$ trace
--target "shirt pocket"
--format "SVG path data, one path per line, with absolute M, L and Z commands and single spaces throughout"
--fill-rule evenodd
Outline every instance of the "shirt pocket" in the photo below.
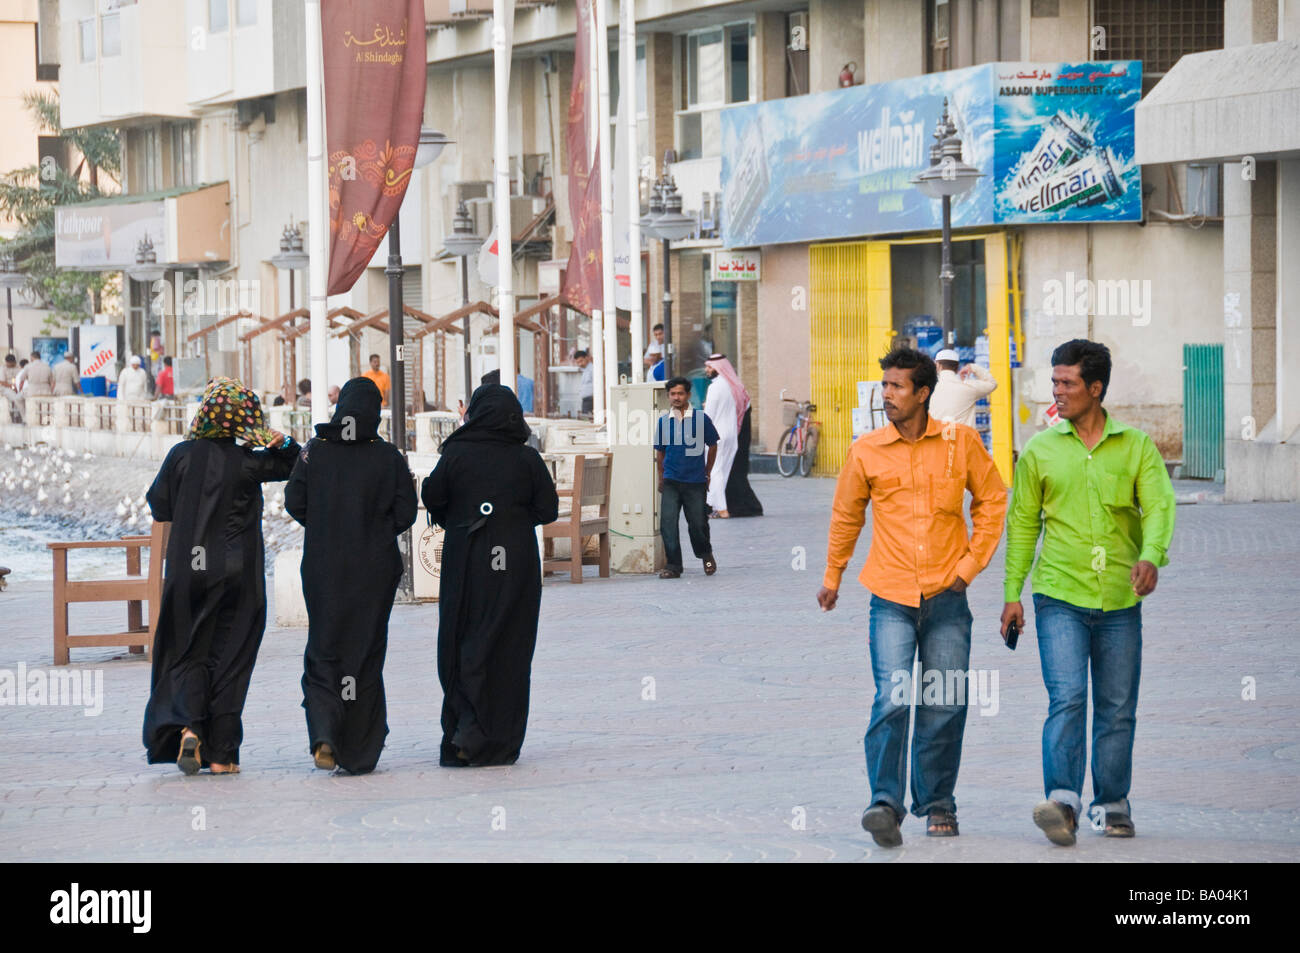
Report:
M 869 483 L 870 489 L 870 497 L 873 502 L 883 502 L 900 494 L 903 489 L 903 481 L 900 475 L 886 473 L 871 478 Z
M 1099 474 L 1098 491 L 1099 497 L 1103 505 L 1112 510 L 1137 510 L 1133 478 L 1103 471 Z
M 931 506 L 933 511 L 940 512 L 959 517 L 963 515 L 963 509 L 965 489 L 965 480 L 957 477 L 941 477 L 931 476 Z

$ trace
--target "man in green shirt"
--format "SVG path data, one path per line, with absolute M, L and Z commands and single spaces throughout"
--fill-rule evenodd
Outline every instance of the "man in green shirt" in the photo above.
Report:
M 1021 594 L 1041 534 L 1044 542 L 1032 578 L 1038 646 L 1050 706 L 1041 741 L 1046 799 L 1034 809 L 1034 821 L 1054 844 L 1075 844 L 1085 770 L 1088 679 L 1091 662 L 1093 690 L 1092 774 L 1094 795 L 1088 816 L 1110 837 L 1131 837 L 1135 833 L 1128 799 L 1141 657 L 1141 598 L 1153 592 L 1173 533 L 1175 497 L 1163 460 L 1149 436 L 1112 418 L 1102 407 L 1112 367 L 1106 346 L 1076 338 L 1053 351 L 1053 396 L 1063 421 L 1031 438 L 1017 462 L 1007 523 L 1006 568 L 1002 633 L 1006 639 L 1009 625 L 1025 626 Z

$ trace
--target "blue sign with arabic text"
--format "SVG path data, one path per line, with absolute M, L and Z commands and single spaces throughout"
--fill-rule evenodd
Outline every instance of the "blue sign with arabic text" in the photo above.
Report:
M 1066 64 L 998 63 L 732 108 L 722 112 L 723 243 L 733 247 L 932 230 L 941 227 L 941 203 L 922 194 L 910 180 L 930 165 L 930 148 L 945 98 L 963 145 L 962 160 L 984 173 L 973 188 L 951 200 L 954 228 L 1026 223 L 1134 221 L 1141 218 L 1140 170 L 1133 162 L 1134 108 L 1141 95 L 1141 63 L 1136 61 Z

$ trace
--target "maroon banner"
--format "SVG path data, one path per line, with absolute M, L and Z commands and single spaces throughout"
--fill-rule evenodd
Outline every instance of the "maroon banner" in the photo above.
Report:
M 321 3 L 325 111 L 327 138 L 331 243 L 328 294 L 348 292 L 368 264 L 397 213 L 410 180 L 422 122 L 426 85 L 424 0 L 327 0 Z
M 573 231 L 573 238 L 561 296 L 566 305 L 587 315 L 596 309 L 603 309 L 602 248 L 600 193 L 601 158 L 598 145 L 592 164 L 588 164 L 588 111 L 596 108 L 595 91 L 589 88 L 590 44 L 594 12 L 590 0 L 578 0 L 574 63 L 566 132 L 566 142 L 569 164 L 569 202 Z

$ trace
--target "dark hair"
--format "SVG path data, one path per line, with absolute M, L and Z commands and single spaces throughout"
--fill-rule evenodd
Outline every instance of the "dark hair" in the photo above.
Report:
M 311 382 L 309 378 L 305 378 L 298 381 L 297 389 L 300 394 L 306 394 L 311 392 Z
M 280 395 L 276 395 L 272 403 L 272 406 L 284 406 L 286 402 L 285 401 L 284 397 Z
M 11 353 L 6 355 L 5 359 L 5 363 L 9 364 L 13 364 L 17 362 L 17 357 Z
M 1051 365 L 1078 366 L 1086 387 L 1099 380 L 1102 384 L 1102 389 L 1099 401 L 1104 400 L 1108 387 L 1112 364 L 1109 350 L 1105 345 L 1085 339 L 1073 339 L 1057 347 L 1051 355 Z
M 380 355 L 376 354 L 372 354 L 368 356 L 370 360 L 380 359 Z
M 658 323 L 653 326 L 652 331 L 663 330 L 664 328 L 664 323 Z
M 929 403 L 938 381 L 938 371 L 935 363 L 930 356 L 914 348 L 902 346 L 891 349 L 879 362 L 882 371 L 896 368 L 909 370 L 914 393 L 922 387 L 929 387 L 929 392 L 925 404 L 928 411 Z
M 171 367 L 174 359 L 170 356 L 163 356 L 163 362 L 166 367 Z
M 665 385 L 665 390 L 670 391 L 675 387 L 684 387 L 689 396 L 692 390 L 692 386 L 688 378 L 677 376 L 668 380 Z
M 580 349 L 575 351 L 574 355 L 574 359 L 581 358 L 585 358 L 589 357 L 589 352 L 584 349 Z

